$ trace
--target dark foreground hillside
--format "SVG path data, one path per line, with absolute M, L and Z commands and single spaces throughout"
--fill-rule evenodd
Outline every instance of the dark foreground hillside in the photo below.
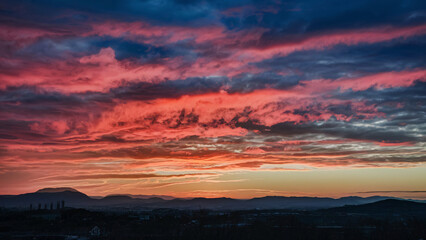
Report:
M 129 212 L 125 211 L 105 212 L 100 212 L 68 208 L 56 210 L 46 210 L 20 211 L 2 209 L 0 213 L 0 239 L 184 239 L 188 240 L 195 239 L 295 239 L 328 239 L 332 240 L 345 239 L 371 239 L 396 240 L 404 239 L 411 240 L 426 239 L 426 212 L 425 205 L 406 201 L 386 201 L 357 206 L 348 206 L 326 210 L 308 211 L 264 210 L 240 211 L 224 211 L 159 209 L 145 212 Z

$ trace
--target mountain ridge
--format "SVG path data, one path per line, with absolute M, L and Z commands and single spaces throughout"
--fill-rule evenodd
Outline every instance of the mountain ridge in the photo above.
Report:
M 364 197 L 353 196 L 338 198 L 316 197 L 302 197 L 268 196 L 249 199 L 217 198 L 197 198 L 185 199 L 181 198 L 165 199 L 157 197 L 143 198 L 134 197 L 130 194 L 116 194 L 98 198 L 93 198 L 72 188 L 44 188 L 33 193 L 29 193 L 17 195 L 0 195 L 0 207 L 9 208 L 29 208 L 29 206 L 46 206 L 57 202 L 64 201 L 66 206 L 70 207 L 85 208 L 89 209 L 94 208 L 108 208 L 112 207 L 116 208 L 145 210 L 162 208 L 181 209 L 189 209 L 234 210 L 263 209 L 287 209 L 308 210 L 323 209 L 337 207 L 342 207 L 346 205 L 355 205 L 366 204 L 387 199 L 396 199 L 391 197 L 381 196 Z

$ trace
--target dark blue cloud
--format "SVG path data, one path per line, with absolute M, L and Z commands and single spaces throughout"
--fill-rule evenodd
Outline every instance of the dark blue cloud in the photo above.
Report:
M 226 24 L 229 29 L 259 27 L 264 27 L 272 29 L 270 33 L 276 36 L 283 36 L 289 34 L 366 27 L 389 24 L 396 25 L 404 25 L 417 24 L 425 21 L 424 13 L 426 6 L 425 1 L 407 0 L 387 0 L 371 1 L 365 0 L 348 2 L 335 0 L 317 1 L 312 0 L 296 1 L 216 1 L 168 0 L 164 1 L 146 0 L 128 0 L 122 1 L 114 0 L 106 1 L 98 0 L 86 1 L 78 0 L 74 1 L 64 0 L 41 0 L 36 2 L 28 0 L 2 2 L 2 17 L 17 18 L 16 24 L 36 24 L 30 21 L 36 19 L 37 24 L 45 23 L 53 26 L 64 25 L 71 23 L 83 23 L 89 19 L 95 20 L 110 19 L 116 19 L 126 21 L 134 21 L 141 20 L 153 22 L 160 24 L 197 25 L 202 25 L 221 22 Z M 220 13 L 233 8 L 241 8 L 241 13 L 232 16 L 228 16 Z
M 425 22 L 426 18 L 422 17 L 426 8 L 425 1 L 384 0 L 374 1 L 363 0 L 359 1 L 340 1 L 336 0 L 318 1 L 313 0 L 295 1 L 283 1 L 279 4 L 270 4 L 275 11 L 262 11 L 260 10 L 269 4 L 254 2 L 254 6 L 260 11 L 250 12 L 249 10 L 246 14 L 228 17 L 224 16 L 222 20 L 228 27 L 233 29 L 237 28 L 262 27 L 272 29 L 264 35 L 265 40 L 270 39 L 287 37 L 290 35 L 305 33 L 314 33 L 320 31 L 340 30 L 356 28 L 366 28 L 381 25 L 413 25 Z M 261 12 L 261 17 L 258 16 L 259 12 Z
M 3 3 L 4 15 L 7 16 L 19 17 L 26 20 L 32 20 L 37 19 L 38 22 L 50 23 L 53 17 L 56 21 L 54 25 L 67 22 L 82 22 L 88 19 L 96 20 L 107 19 L 113 19 L 125 21 L 146 21 L 158 23 L 193 24 L 208 24 L 215 19 L 214 10 L 208 3 L 192 4 L 184 4 L 172 1 L 125 0 L 125 1 L 112 0 L 108 1 L 99 0 L 87 1 L 78 0 L 74 1 L 62 0 L 58 1 L 54 0 L 41 0 L 36 2 L 28 0 L 23 0 L 18 3 L 14 1 L 8 1 Z
M 200 57 L 211 59 L 225 59 L 233 53 L 227 49 L 236 46 L 211 46 L 210 42 L 197 46 L 193 39 L 173 43 L 151 44 L 138 42 L 124 37 L 82 36 L 92 29 L 89 23 L 145 21 L 153 25 L 168 26 L 200 26 L 224 24 L 229 31 L 237 31 L 265 27 L 265 32 L 260 39 L 235 48 L 253 47 L 262 48 L 280 43 L 297 43 L 317 35 L 349 30 L 387 26 L 415 26 L 426 23 L 426 2 L 401 0 L 359 1 L 346 2 L 336 0 L 318 1 L 313 0 L 299 1 L 196 1 L 190 0 L 148 1 L 137 0 L 115 1 L 87 1 L 43 0 L 29 1 L 5 1 L 1 3 L 0 23 L 6 26 L 37 29 L 60 34 L 56 36 L 41 37 L 33 42 L 18 47 L 6 41 L 0 43 L 0 49 L 5 59 L 13 58 L 22 61 L 47 63 L 56 59 L 68 59 L 71 54 L 75 62 L 80 57 L 98 53 L 103 48 L 112 47 L 118 60 L 129 60 L 136 64 L 161 63 L 167 59 L 179 57 L 183 68 L 189 67 Z M 104 93 L 90 92 L 75 94 L 67 94 L 51 91 L 43 91 L 33 86 L 8 87 L 0 91 L 0 111 L 18 115 L 54 115 L 69 116 L 77 113 L 76 109 L 101 110 L 114 107 L 116 100 L 150 100 L 158 98 L 177 98 L 182 96 L 218 92 L 224 88 L 231 93 L 245 93 L 267 88 L 288 89 L 297 85 L 300 81 L 323 78 L 330 79 L 367 75 L 383 72 L 422 69 L 426 67 L 426 36 L 417 36 L 372 44 L 340 45 L 318 50 L 298 51 L 283 57 L 277 57 L 251 64 L 261 70 L 257 73 L 244 73 L 231 77 L 192 77 L 184 79 L 173 79 L 162 82 L 126 82 Z M 417 82 L 413 87 L 378 90 L 335 92 L 332 98 L 365 101 L 370 106 L 375 106 L 387 116 L 382 128 L 370 127 L 378 119 L 362 119 L 351 106 L 337 105 L 327 106 L 327 112 L 355 118 L 350 121 L 339 121 L 332 119 L 325 123 L 313 122 L 296 125 L 292 123 L 277 124 L 270 128 L 249 120 L 234 125 L 249 129 L 272 130 L 264 134 L 292 134 L 319 133 L 348 138 L 382 141 L 423 141 L 425 114 L 425 83 Z M 291 112 L 296 115 L 313 114 L 322 114 L 314 109 L 302 108 Z M 0 72 L 13 74 L 13 66 L 0 63 Z M 402 104 L 401 108 L 393 107 L 393 102 Z M 7 133 L 3 133 L 4 138 L 11 138 Z M 18 127 L 8 122 L 6 126 Z M 24 129 L 28 130 L 29 121 Z M 414 134 L 416 128 L 419 134 Z
M 353 46 L 339 45 L 329 49 L 304 51 L 295 52 L 287 56 L 269 59 L 263 61 L 255 64 L 257 67 L 274 71 L 282 71 L 296 75 L 301 79 L 307 80 L 325 78 L 330 79 L 334 79 L 342 77 L 348 77 L 359 76 L 383 72 L 408 70 L 418 68 L 424 68 L 426 65 L 426 36 L 415 37 L 402 41 L 399 39 L 392 41 L 382 43 L 357 45 Z
M 177 98 L 186 95 L 204 94 L 206 93 L 217 92 L 225 86 L 228 81 L 228 78 L 191 78 L 183 80 L 166 81 L 158 83 L 148 83 L 144 82 L 138 83 L 130 83 L 110 90 L 115 98 L 123 99 L 142 100 L 152 100 L 158 98 Z

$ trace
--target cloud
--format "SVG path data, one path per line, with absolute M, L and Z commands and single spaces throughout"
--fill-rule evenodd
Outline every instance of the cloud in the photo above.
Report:
M 207 175 L 205 174 L 189 174 L 167 175 L 149 174 L 137 173 L 131 173 L 127 174 L 98 174 L 82 175 L 64 176 L 60 176 L 44 178 L 43 180 L 51 181 L 52 180 L 76 180 L 97 179 L 138 179 L 159 178 L 168 178 L 185 177 L 196 176 Z M 211 174 L 206 174 L 209 175 L 213 175 Z
M 366 192 L 357 192 L 360 193 L 426 193 L 426 191 L 368 191 Z
M 425 162 L 425 131 L 426 51 L 426 21 L 422 12 L 426 7 L 423 2 L 397 0 L 372 2 L 365 0 L 346 3 L 303 1 L 163 1 L 159 4 L 153 1 L 82 1 L 54 2 L 41 0 L 36 2 L 24 1 L 17 6 L 12 0 L 2 3 L 3 12 L 0 18 L 0 168 L 3 179 L 10 177 L 16 181 L 17 189 L 25 189 L 25 183 L 37 179 L 36 185 L 58 184 L 92 186 L 100 191 L 111 192 L 126 184 L 136 187 L 163 190 L 197 185 L 195 178 L 213 173 L 226 174 L 240 171 L 252 174 L 258 171 L 294 171 L 291 165 L 307 172 L 315 172 L 317 168 L 402 168 L 420 166 Z

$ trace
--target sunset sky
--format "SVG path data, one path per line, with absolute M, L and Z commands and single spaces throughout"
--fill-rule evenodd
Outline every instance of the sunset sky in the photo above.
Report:
M 97 196 L 122 193 L 139 194 L 160 194 L 181 197 L 220 197 L 249 198 L 269 195 L 292 196 L 326 196 L 330 197 L 379 195 L 426 199 L 426 0 L 364 0 L 350 1 L 328 0 L 279 1 L 159 0 L 88 1 L 84 0 L 3 0 L 0 4 L 0 194 L 20 194 L 46 187 L 72 187 L 87 194 Z

